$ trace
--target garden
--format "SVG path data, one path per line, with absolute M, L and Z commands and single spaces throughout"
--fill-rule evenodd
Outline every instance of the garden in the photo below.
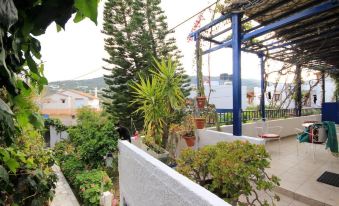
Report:
M 58 142 L 55 146 L 54 151 L 57 162 L 73 190 L 77 196 L 78 200 L 84 205 L 90 206 L 99 205 L 101 194 L 106 191 L 111 191 L 118 199 L 118 172 L 117 147 L 118 135 L 115 133 L 113 124 L 114 120 L 110 119 L 105 112 L 97 112 L 85 107 L 78 110 L 77 125 L 66 129 L 69 135 L 69 139 Z M 108 160 L 110 157 L 110 161 L 105 161 L 104 157 Z
M 53 153 L 50 149 L 46 149 L 42 135 L 45 131 L 43 119 L 36 104 L 35 99 L 41 92 L 48 81 L 44 76 L 44 65 L 41 59 L 41 46 L 37 36 L 44 34 L 48 26 L 52 23 L 56 23 L 58 30 L 64 29 L 67 21 L 74 17 L 74 22 L 79 22 L 87 17 L 96 23 L 98 1 L 79 0 L 75 1 L 45 1 L 33 0 L 29 1 L 3 0 L 0 3 L 0 205 L 28 205 L 37 206 L 48 205 L 54 194 L 57 178 L 51 168 L 54 163 Z

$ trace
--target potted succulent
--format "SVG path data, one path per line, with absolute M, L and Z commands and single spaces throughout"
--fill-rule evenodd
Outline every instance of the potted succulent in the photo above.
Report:
M 184 117 L 183 126 L 183 130 L 181 136 L 184 140 L 185 139 L 187 146 L 190 147 L 194 146 L 196 138 L 195 136 L 194 127 L 194 121 L 193 123 L 194 117 L 192 115 L 188 115 Z

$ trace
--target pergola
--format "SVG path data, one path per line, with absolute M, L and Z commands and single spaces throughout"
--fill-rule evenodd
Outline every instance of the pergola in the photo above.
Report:
M 262 117 L 265 117 L 264 75 L 265 71 L 264 57 L 296 65 L 297 83 L 297 115 L 301 116 L 301 71 L 302 67 L 321 71 L 323 73 L 339 73 L 339 0 L 251 0 L 241 1 L 234 1 L 226 8 L 221 16 L 189 35 L 196 41 L 196 49 L 198 61 L 201 56 L 218 50 L 224 48 L 232 48 L 233 60 L 233 134 L 237 136 L 242 136 L 241 101 L 241 51 L 257 54 L 260 59 L 261 65 L 261 111 Z M 206 31 L 229 20 L 232 21 L 230 25 L 214 34 L 210 34 Z M 200 50 L 200 45 L 202 41 L 211 42 L 214 47 L 203 51 Z M 245 30 L 246 23 L 255 21 L 258 25 Z M 323 92 L 324 90 L 324 79 L 323 77 Z M 228 37 L 224 34 L 231 33 Z

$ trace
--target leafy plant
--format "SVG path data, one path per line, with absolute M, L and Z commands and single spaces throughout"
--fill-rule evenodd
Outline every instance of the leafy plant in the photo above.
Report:
M 104 113 L 98 113 L 86 107 L 78 110 L 78 121 L 77 126 L 73 127 L 68 130 L 69 136 L 72 143 L 76 149 L 79 156 L 82 161 L 90 167 L 96 167 L 99 165 L 103 164 L 103 157 L 109 152 L 113 152 L 117 151 L 118 136 L 115 131 L 113 122 L 109 120 L 107 115 Z
M 130 87 L 135 91 L 133 92 L 135 99 L 132 103 L 140 106 L 136 112 L 140 112 L 144 117 L 144 128 L 146 132 L 146 136 L 154 137 L 156 143 L 165 147 L 166 149 L 169 131 L 169 127 L 173 119 L 176 109 L 181 109 L 184 105 L 184 96 L 180 86 L 182 81 L 181 76 L 176 74 L 176 64 L 170 59 L 166 60 L 162 58 L 161 62 L 154 59 L 156 69 L 151 70 L 152 78 L 144 78 L 140 76 L 140 83 L 131 84 Z
M 111 180 L 106 173 L 106 172 L 98 170 L 92 170 L 90 171 L 86 171 L 76 175 L 75 181 L 74 184 L 78 191 L 79 191 L 79 195 L 82 199 L 85 206 L 92 206 L 99 205 L 100 196 L 102 191 L 108 191 L 112 188 L 112 184 Z
M 271 192 L 274 187 L 279 184 L 279 178 L 273 175 L 269 176 L 264 169 L 269 167 L 269 155 L 265 150 L 264 146 L 251 144 L 247 142 L 236 141 L 231 143 L 222 142 L 214 146 L 207 146 L 195 151 L 191 149 L 184 150 L 178 162 L 177 170 L 194 181 L 205 187 L 226 201 L 234 205 L 236 204 L 243 205 L 269 205 L 269 201 L 264 199 L 263 201 L 258 195 L 258 191 Z M 279 197 L 275 195 L 270 195 L 270 203 L 274 205 L 274 199 L 279 200 Z M 239 198 L 244 195 L 246 203 Z
M 50 151 L 45 149 L 41 133 L 43 126 L 42 117 L 38 114 L 37 107 L 32 99 L 35 94 L 40 92 L 47 81 L 43 74 L 44 70 L 43 64 L 40 62 L 41 56 L 40 52 L 41 46 L 36 36 L 43 34 L 49 25 L 54 21 L 60 27 L 64 27 L 67 21 L 71 18 L 72 14 L 76 12 L 75 22 L 87 17 L 93 20 L 97 18 L 97 8 L 98 0 L 89 1 L 85 0 L 65 1 L 48 0 L 44 1 L 36 0 L 25 1 L 15 0 L 0 0 L 0 205 L 45 205 L 52 197 L 56 181 L 56 177 L 50 167 L 54 162 Z

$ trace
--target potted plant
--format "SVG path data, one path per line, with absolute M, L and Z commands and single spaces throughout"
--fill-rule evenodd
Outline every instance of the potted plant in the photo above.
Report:
M 181 136 L 184 140 L 185 139 L 187 146 L 190 147 L 194 146 L 196 138 L 195 135 L 194 128 L 195 130 L 194 123 L 194 117 L 192 115 L 188 115 L 184 117 L 183 126 L 183 130 Z
M 205 124 L 206 120 L 205 117 L 201 116 L 199 117 L 195 117 L 194 119 L 196 128 L 199 129 L 203 129 L 205 128 Z
M 206 101 L 207 98 L 204 96 L 199 96 L 196 98 L 197 102 L 197 106 L 199 109 L 203 109 L 205 107 Z
M 174 136 L 178 136 L 182 138 L 186 141 L 187 146 L 190 147 L 194 146 L 196 137 L 195 138 L 194 128 L 195 130 L 194 123 L 194 119 L 193 115 L 187 115 L 183 117 L 183 121 L 179 124 L 175 124 L 171 125 L 171 129 L 170 133 Z

